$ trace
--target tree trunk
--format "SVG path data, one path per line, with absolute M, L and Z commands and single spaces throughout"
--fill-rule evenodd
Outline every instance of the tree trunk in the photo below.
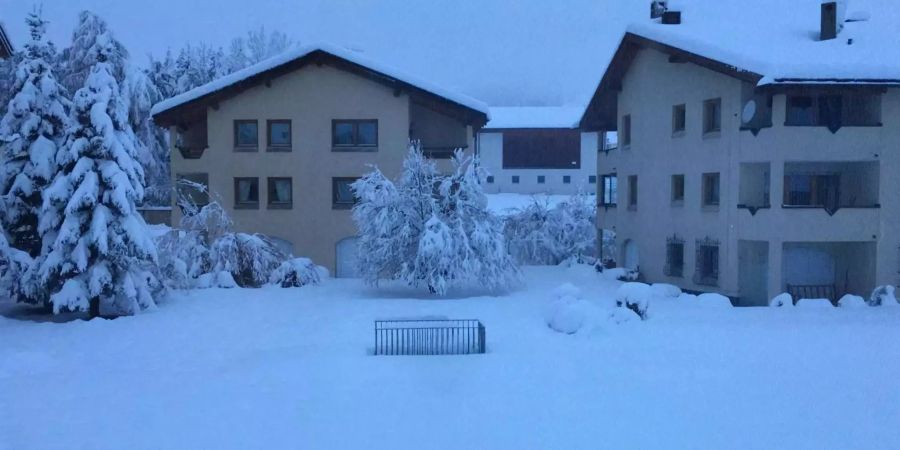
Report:
M 89 300 L 89 317 L 92 319 L 100 316 L 100 301 L 99 297 L 94 297 Z

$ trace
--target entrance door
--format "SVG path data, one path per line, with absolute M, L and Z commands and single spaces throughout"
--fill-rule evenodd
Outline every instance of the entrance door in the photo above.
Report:
M 636 270 L 639 265 L 639 258 L 637 245 L 634 241 L 629 239 L 625 241 L 624 248 L 624 267 L 629 269 Z
M 358 257 L 357 243 L 358 237 L 349 237 L 339 241 L 336 245 L 336 278 L 360 278 L 357 265 Z

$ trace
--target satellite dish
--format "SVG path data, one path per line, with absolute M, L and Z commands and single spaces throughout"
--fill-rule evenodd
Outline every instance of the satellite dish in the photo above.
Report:
M 751 122 L 754 117 L 756 113 L 757 108 L 755 100 L 749 100 L 745 105 L 742 112 L 742 122 L 746 124 L 747 123 Z

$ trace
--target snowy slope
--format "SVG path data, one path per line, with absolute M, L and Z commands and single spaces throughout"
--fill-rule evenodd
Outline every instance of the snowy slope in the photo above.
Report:
M 548 329 L 542 312 L 562 283 L 571 282 L 597 308 L 608 308 L 619 285 L 586 267 L 525 268 L 527 288 L 496 299 L 457 292 L 448 299 L 415 299 L 421 293 L 401 288 L 370 289 L 353 280 L 328 280 L 321 286 L 296 289 L 220 290 L 180 293 L 154 313 L 108 321 L 41 324 L 0 318 L 0 411 L 9 412 L 0 423 L 0 448 L 21 450 L 59 448 L 121 449 L 272 448 L 337 449 L 379 448 L 570 449 L 900 449 L 900 346 L 900 308 L 819 309 L 741 308 L 706 308 L 676 299 L 651 304 L 649 321 L 604 326 L 590 333 L 568 336 Z M 371 357 L 374 318 L 423 317 L 479 318 L 486 326 L 487 355 L 428 357 Z
M 895 0 L 848 0 L 847 17 L 870 17 L 865 21 L 846 23 L 843 31 L 833 40 L 819 41 L 821 0 L 756 0 L 749 2 L 742 0 L 682 0 L 671 4 L 682 12 L 682 25 L 663 25 L 646 18 L 628 25 L 627 31 L 651 39 L 753 72 L 764 75 L 761 84 L 776 83 L 783 79 L 820 80 L 833 79 L 864 80 L 900 79 L 900 10 Z
M 319 43 L 295 48 L 251 66 L 233 73 L 191 90 L 158 103 L 151 110 L 151 115 L 155 115 L 235 84 L 245 79 L 303 57 L 318 50 L 357 64 L 399 80 L 466 107 L 485 113 L 490 117 L 490 111 L 486 104 L 469 96 L 451 91 L 437 86 L 433 83 L 402 72 L 390 66 L 377 62 L 351 50 L 327 43 Z

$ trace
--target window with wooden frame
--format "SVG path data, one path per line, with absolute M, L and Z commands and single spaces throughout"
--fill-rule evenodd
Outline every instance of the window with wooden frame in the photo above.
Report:
M 258 151 L 258 120 L 234 120 L 234 151 L 250 152 L 254 152 Z
M 336 119 L 332 121 L 332 145 L 333 151 L 377 151 L 378 143 L 378 120 L 374 119 Z
M 292 125 L 291 120 L 267 120 L 267 151 L 274 152 L 290 152 L 292 148 Z
M 292 177 L 269 177 L 267 180 L 267 205 L 268 209 L 292 209 Z
M 704 134 L 721 132 L 722 111 L 721 106 L 721 98 L 716 98 L 714 99 L 706 100 L 704 103 L 704 113 L 703 132 Z
M 684 201 L 685 191 L 685 174 L 677 174 L 671 176 L 671 203 L 677 206 L 682 205 Z
M 719 242 L 708 238 L 696 241 L 696 249 L 695 272 L 693 280 L 695 284 L 709 286 L 718 286 L 719 270 Z
M 632 126 L 631 115 L 629 114 L 622 117 L 622 129 L 620 134 L 622 147 L 626 147 L 631 145 L 631 132 Z
M 234 177 L 234 209 L 258 209 L 259 205 L 259 179 L 255 177 Z
M 674 105 L 672 112 L 672 133 L 675 137 L 683 135 L 685 131 L 686 127 L 686 105 L 684 104 Z
M 704 173 L 702 176 L 702 191 L 703 206 L 718 206 L 720 202 L 720 173 Z
M 667 238 L 666 247 L 666 263 L 664 269 L 664 274 L 671 277 L 683 277 L 684 263 L 684 240 L 676 235 Z
M 332 191 L 333 209 L 350 209 L 355 205 L 358 199 L 352 189 L 352 184 L 360 178 L 357 177 L 336 177 L 332 179 Z
M 628 209 L 636 209 L 638 201 L 638 179 L 637 175 L 629 175 L 628 178 Z

